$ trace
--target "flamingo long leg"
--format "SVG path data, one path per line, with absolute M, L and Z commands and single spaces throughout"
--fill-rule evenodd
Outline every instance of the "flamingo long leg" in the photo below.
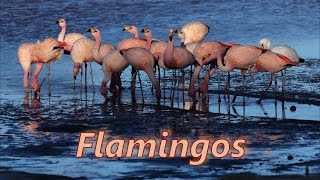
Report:
M 185 73 L 184 69 L 181 69 L 182 77 L 182 87 L 183 85 L 182 93 L 183 91 L 182 95 L 183 105 L 186 103 L 184 101 L 185 97 L 184 93 L 185 89 Z
M 271 72 L 271 76 L 269 81 L 265 88 L 266 88 L 264 92 L 262 93 L 260 99 L 256 102 L 260 103 L 261 103 L 261 102 L 264 98 L 267 91 L 271 85 L 272 83 L 273 75 Z
M 166 70 L 164 68 L 163 73 L 164 73 L 163 76 L 163 82 L 164 82 L 163 84 L 164 88 L 163 90 L 164 94 L 163 92 L 164 96 L 164 100 L 166 98 L 165 93 L 166 83 L 166 79 L 165 74 Z M 160 82 L 159 81 L 159 83 L 160 83 Z
M 282 77 L 282 102 L 284 102 L 285 88 L 286 74 L 286 70 L 285 69 L 281 71 Z
M 101 95 L 105 97 L 105 100 L 109 100 L 110 98 L 108 96 L 108 90 L 106 86 L 107 84 L 110 80 L 113 74 L 111 73 L 106 73 L 103 80 L 102 81 L 101 85 L 100 90 Z
M 49 90 L 48 95 L 50 98 L 51 94 L 51 89 L 50 76 L 50 63 L 48 63 L 47 65 L 48 71 L 48 75 L 47 73 L 48 79 L 48 90 L 49 88 L 48 92 Z
M 144 98 L 142 86 L 142 83 L 139 71 L 137 71 L 139 80 L 140 87 L 142 99 L 143 105 L 144 103 Z
M 41 72 L 43 65 L 43 63 L 41 62 L 37 62 L 36 65 L 36 70 L 35 68 L 32 84 L 33 88 L 35 93 L 40 92 L 40 88 L 38 87 L 38 77 L 40 72 Z M 46 78 L 44 78 L 40 86 L 41 88 L 41 86 L 43 83 L 45 79 Z
M 131 85 L 131 89 L 132 103 L 136 103 L 135 90 L 136 76 L 137 72 L 138 71 L 134 70 L 135 71 L 132 75 Z
M 245 83 L 245 76 L 246 70 L 243 70 L 242 73 L 242 90 L 243 102 L 243 106 L 245 106 L 245 86 L 246 88 Z
M 94 81 L 93 80 L 93 75 L 92 62 L 90 62 L 90 72 L 91 78 L 93 89 L 93 93 L 95 93 Z
M 87 91 L 87 63 L 85 61 L 85 91 Z

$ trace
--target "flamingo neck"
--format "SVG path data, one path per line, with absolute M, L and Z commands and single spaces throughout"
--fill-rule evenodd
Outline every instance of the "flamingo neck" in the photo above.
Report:
M 133 33 L 135 38 L 139 38 L 139 34 L 137 30 L 138 29 L 135 29 L 131 32 Z
M 227 62 L 226 65 L 223 65 L 221 56 L 220 55 L 216 55 L 217 60 L 217 64 L 218 66 L 221 71 L 228 72 L 232 70 L 232 68 L 230 65 L 229 67 Z
M 94 48 L 95 48 L 99 49 L 100 47 L 101 42 L 101 38 L 102 37 L 99 36 L 95 37 L 95 44 Z
M 180 46 L 185 47 L 185 37 L 181 37 L 180 40 Z
M 147 48 L 146 49 L 150 50 L 152 42 L 152 37 L 148 37 L 146 38 L 147 40 Z
M 66 31 L 66 27 L 62 27 L 61 30 L 61 31 L 58 37 L 58 41 L 64 42 L 64 39 Z
M 170 38 L 167 44 L 167 48 L 165 52 L 164 62 L 165 61 L 168 63 L 172 62 L 173 60 L 174 62 L 174 52 L 173 37 L 170 41 Z

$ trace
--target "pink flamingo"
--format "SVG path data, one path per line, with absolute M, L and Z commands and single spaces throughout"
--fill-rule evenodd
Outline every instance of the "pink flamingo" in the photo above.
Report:
M 109 53 L 103 58 L 103 62 L 102 66 L 104 74 L 104 78 L 102 81 L 100 91 L 101 95 L 103 95 L 107 101 L 108 99 L 109 101 L 108 92 L 108 91 L 106 87 L 107 84 L 112 77 L 113 74 L 117 73 L 119 74 L 127 68 L 129 64 L 125 58 L 121 55 L 119 50 L 114 50 Z M 121 87 L 121 83 L 120 85 L 119 89 Z M 119 81 L 121 80 L 116 80 Z
M 186 44 L 191 42 L 196 43 L 200 43 L 205 37 L 209 32 L 210 28 L 208 25 L 202 22 L 190 22 L 183 26 L 184 27 L 180 30 L 184 33 L 185 37 L 184 43 Z
M 253 68 L 251 68 L 252 72 L 271 72 L 273 77 L 276 73 L 280 71 L 281 71 L 282 75 L 282 99 L 284 102 L 284 94 L 285 82 L 286 80 L 285 73 L 282 71 L 289 67 L 294 66 L 298 66 L 300 62 L 304 62 L 304 59 L 299 57 L 295 50 L 287 46 L 281 45 L 279 45 L 272 48 L 271 52 L 267 52 L 262 54 L 257 58 L 257 62 Z M 272 82 L 272 78 L 271 78 L 267 87 L 263 94 L 262 94 L 260 99 L 258 100 L 259 104 L 263 98 L 265 93 L 270 86 Z M 275 81 L 275 91 L 276 93 L 276 88 L 277 80 L 276 75 L 274 79 Z
M 99 30 L 91 28 L 92 29 L 88 29 L 88 32 L 92 32 L 91 33 L 95 39 L 95 46 L 93 48 L 93 52 L 92 50 L 94 60 L 99 64 L 102 65 L 103 61 L 103 58 L 110 52 L 116 49 L 114 45 L 108 44 L 107 43 L 101 44 L 101 34 Z
M 230 48 L 227 52 L 224 58 L 224 65 L 222 62 L 222 57 L 215 52 L 214 52 L 207 58 L 212 59 L 217 59 L 217 63 L 218 67 L 221 71 L 228 72 L 229 72 L 235 69 L 239 69 L 241 70 L 242 82 L 242 87 L 243 99 L 244 97 L 244 76 L 247 69 L 252 67 L 257 61 L 257 57 L 261 55 L 261 54 L 267 50 L 263 49 L 254 46 L 240 45 L 239 46 L 235 46 Z M 234 103 L 236 99 L 236 94 L 231 102 Z M 245 105 L 245 103 L 243 100 L 243 105 Z
M 103 63 L 103 58 L 109 53 L 114 50 L 116 50 L 115 46 L 114 46 L 110 44 L 106 44 L 108 43 L 101 44 L 101 34 L 99 30 L 100 29 L 96 29 L 92 28 L 87 30 L 90 32 L 95 39 L 95 45 L 92 50 L 93 58 L 99 65 L 102 65 Z M 90 72 L 92 78 L 92 65 L 90 63 L 91 70 Z M 93 79 L 93 77 L 92 80 L 92 84 L 94 84 Z M 93 88 L 94 90 L 94 85 Z
M 202 85 L 200 89 L 204 94 L 208 91 L 208 85 L 209 77 L 213 75 L 216 69 L 216 64 L 213 63 L 213 59 L 209 59 L 208 56 L 211 52 L 216 52 L 217 56 L 223 57 L 226 51 L 233 46 L 237 46 L 237 44 L 227 45 L 229 44 L 224 44 L 220 42 L 216 41 L 207 41 L 209 42 L 204 42 L 199 44 L 194 50 L 195 61 L 196 60 L 197 61 L 197 65 L 195 66 L 195 70 L 191 78 L 189 90 L 189 94 L 194 100 L 195 101 L 196 90 L 195 89 L 195 81 L 198 76 L 199 76 L 202 66 L 210 63 L 210 71 L 206 73 L 203 84 Z M 203 98 L 205 97 L 204 95 Z
M 180 38 L 180 46 L 185 48 L 191 52 L 193 55 L 194 51 L 194 50 L 199 43 L 197 42 L 189 42 L 185 44 L 185 34 L 184 32 L 180 30 L 176 30 L 175 33 L 177 33 L 179 38 Z
M 163 69 L 164 74 L 163 75 L 164 79 L 165 77 L 165 70 L 168 69 L 164 64 L 163 59 L 164 61 L 164 54 L 167 48 L 167 41 L 154 41 L 151 30 L 147 29 L 142 29 L 142 31 L 140 32 L 144 33 L 148 43 L 146 48 L 150 50 L 150 52 L 154 55 L 157 62 L 158 68 L 158 81 L 160 85 L 160 68 Z
M 155 64 L 155 59 L 151 52 L 148 50 L 144 48 L 138 47 L 134 47 L 126 50 L 121 50 L 119 54 L 123 55 L 127 62 L 136 69 L 136 71 L 142 70 L 146 72 L 155 88 L 156 92 L 157 101 L 158 105 L 160 103 L 161 93 L 160 87 L 156 79 L 153 68 L 154 68 Z M 133 100 L 135 103 L 135 77 L 131 81 L 132 93 Z M 134 77 L 137 74 L 135 73 L 134 73 Z
M 139 34 L 138 29 L 134 26 L 125 26 L 123 29 L 123 31 L 127 31 L 133 34 L 135 36 L 132 38 L 125 39 L 120 42 L 117 47 L 118 50 L 123 50 L 128 49 L 134 47 L 140 47 L 149 49 L 151 47 L 147 44 L 149 43 L 147 39 L 141 38 L 139 38 Z M 133 76 L 135 70 L 132 67 L 131 75 Z M 120 73 L 117 79 L 116 77 L 117 81 L 121 81 L 119 77 L 120 77 Z M 140 80 L 140 75 L 138 75 L 139 77 Z M 118 83 L 122 83 L 120 82 L 115 82 Z M 112 82 L 111 84 L 113 84 Z
M 24 73 L 24 85 L 26 93 L 27 96 L 28 92 L 28 77 L 30 66 L 31 64 L 36 63 L 36 68 L 32 82 L 32 86 L 34 90 L 35 93 L 40 91 L 41 85 L 39 88 L 38 85 L 38 76 L 41 70 L 44 63 L 48 63 L 48 64 L 59 59 L 62 55 L 64 51 L 62 47 L 67 45 L 65 43 L 57 41 L 52 38 L 49 38 L 41 42 L 33 43 L 25 43 L 19 46 L 17 53 L 19 63 L 20 63 L 23 69 Z M 48 73 L 47 76 L 51 75 L 50 74 L 50 69 L 48 69 Z M 50 90 L 49 93 L 50 95 Z
M 85 38 L 86 36 L 82 34 L 78 33 L 68 33 L 66 36 L 66 29 L 67 25 L 65 20 L 63 19 L 59 19 L 55 22 L 58 23 L 61 28 L 61 31 L 58 37 L 58 41 L 65 42 L 67 43 L 67 46 L 63 49 L 67 52 L 65 53 L 70 53 L 71 50 L 73 45 L 78 39 Z
M 134 34 L 134 38 L 130 38 L 122 40 L 118 45 L 116 49 L 123 50 L 134 47 L 139 47 L 146 48 L 148 45 L 147 39 L 141 38 L 139 38 L 139 34 L 137 28 L 134 26 L 125 26 L 123 29 L 123 31 L 127 30 L 128 31 L 133 34 Z
M 195 60 L 194 57 L 191 52 L 190 52 L 186 49 L 182 47 L 174 47 L 173 42 L 173 38 L 175 33 L 173 28 L 170 28 L 169 31 L 169 40 L 167 44 L 167 48 L 164 55 L 164 64 L 167 68 L 172 69 L 174 69 L 174 88 L 176 85 L 176 69 L 180 69 L 182 70 L 183 80 L 183 89 L 184 87 L 184 73 L 183 69 L 193 64 Z M 173 97 L 174 95 L 174 90 L 173 92 Z M 184 93 L 184 88 L 183 91 Z

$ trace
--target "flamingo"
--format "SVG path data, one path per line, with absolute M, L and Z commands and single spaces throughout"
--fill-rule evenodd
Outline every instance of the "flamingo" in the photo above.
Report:
M 66 29 L 67 25 L 65 20 L 63 19 L 59 19 L 55 22 L 61 27 L 61 31 L 58 37 L 58 41 L 65 42 L 68 44 L 66 45 L 68 46 L 64 47 L 65 53 L 70 54 L 70 52 L 74 43 L 79 39 L 87 37 L 85 35 L 78 33 L 68 33 L 66 36 Z
M 183 26 L 184 27 L 180 30 L 184 33 L 185 37 L 185 39 L 184 43 L 186 44 L 190 42 L 196 43 L 200 43 L 205 37 L 209 32 L 210 28 L 208 25 L 202 22 L 190 22 Z
M 144 33 L 144 34 L 146 38 L 148 43 L 147 44 L 147 50 L 148 48 L 153 55 L 154 55 L 158 65 L 158 81 L 160 85 L 160 68 L 163 69 L 164 72 L 163 77 L 165 77 L 165 70 L 168 69 L 164 64 L 163 60 L 164 58 L 164 54 L 166 50 L 167 46 L 167 41 L 154 41 L 151 30 L 147 29 L 142 29 L 142 31 L 140 32 Z
M 30 67 L 30 65 L 36 63 L 36 68 L 32 82 L 32 86 L 34 90 L 35 93 L 40 91 L 41 85 L 39 88 L 38 85 L 38 76 L 41 70 L 44 63 L 48 64 L 52 62 L 60 59 L 64 51 L 63 48 L 67 44 L 62 42 L 57 41 L 52 38 L 49 38 L 41 42 L 33 43 L 25 43 L 19 46 L 17 53 L 19 63 L 20 63 L 23 69 L 24 73 L 24 86 L 26 94 L 27 95 L 29 91 L 28 90 L 28 74 Z M 50 72 L 49 68 L 47 76 L 49 76 Z
M 173 28 L 170 28 L 169 31 L 169 41 L 168 41 L 166 50 L 164 56 L 164 64 L 167 68 L 176 70 L 177 69 L 183 69 L 187 67 L 188 66 L 193 64 L 195 60 L 194 57 L 191 52 L 190 52 L 186 49 L 182 47 L 174 47 L 173 43 L 173 39 L 175 32 Z M 184 87 L 184 72 L 182 72 L 183 76 L 183 89 Z M 176 79 L 174 81 L 175 84 L 176 83 Z M 174 72 L 174 76 L 175 78 L 175 73 Z M 173 85 L 175 86 L 177 84 Z
M 107 43 L 101 44 L 101 34 L 99 30 L 99 29 L 90 28 L 89 30 L 88 28 L 88 32 L 92 32 L 91 33 L 95 39 L 95 46 L 93 48 L 93 52 L 92 50 L 94 60 L 99 64 L 102 65 L 104 56 L 105 56 L 110 52 L 116 49 L 114 45 L 108 44 Z
M 127 30 L 129 32 L 133 34 L 134 34 L 134 38 L 130 38 L 122 40 L 118 45 L 116 49 L 123 50 L 134 47 L 139 47 L 146 48 L 148 45 L 147 39 L 141 38 L 139 38 L 139 36 L 137 28 L 134 26 L 125 26 L 123 29 L 123 31 Z
M 99 65 L 102 65 L 103 63 L 103 58 L 109 53 L 114 50 L 116 50 L 116 48 L 114 45 L 105 43 L 103 44 L 101 44 L 101 34 L 99 30 L 99 29 L 90 28 L 87 32 L 90 32 L 95 39 L 95 45 L 92 50 L 93 58 Z M 92 75 L 92 66 L 91 68 L 91 77 Z M 94 84 L 93 81 L 92 84 Z M 91 64 L 90 65 L 91 67 Z
M 121 50 L 120 53 L 131 66 L 136 69 L 136 71 L 142 70 L 146 72 L 150 79 L 156 91 L 157 103 L 158 104 L 160 103 L 161 93 L 160 87 L 156 79 L 153 68 L 155 64 L 155 59 L 151 52 L 148 50 L 144 48 L 138 47 L 134 47 L 126 50 Z M 135 78 L 136 77 L 132 78 L 132 83 L 131 87 L 132 87 L 134 93 L 135 86 Z M 133 92 L 133 98 L 134 96 L 135 98 L 134 94 Z M 135 72 L 134 77 L 136 74 Z M 135 100 L 136 99 L 132 100 L 135 101 Z
M 242 87 L 243 99 L 244 97 L 244 76 L 247 69 L 252 67 L 257 61 L 257 57 L 261 55 L 264 52 L 268 50 L 260 48 L 254 46 L 242 45 L 238 45 L 240 46 L 235 46 L 230 48 L 227 52 L 224 58 L 224 65 L 222 62 L 222 57 L 220 56 L 215 52 L 214 52 L 208 57 L 208 55 L 204 56 L 209 58 L 207 59 L 217 59 L 217 64 L 219 69 L 224 72 L 229 72 L 235 69 L 239 69 L 241 70 L 242 82 Z M 236 99 L 236 94 L 233 99 L 232 103 L 234 103 Z M 245 103 L 243 100 L 243 105 L 244 107 Z
M 299 56 L 296 52 L 296 51 L 289 47 L 284 45 L 278 45 L 271 48 L 271 52 L 274 52 L 282 55 L 286 57 L 287 57 L 294 62 L 299 63 L 303 63 L 304 61 L 304 59 L 299 57 Z M 260 41 L 260 47 L 262 48 L 269 49 L 271 45 L 271 43 L 269 39 L 267 38 L 262 38 Z M 260 103 L 269 87 L 271 86 L 274 73 L 271 72 L 271 77 L 268 84 L 267 83 L 266 90 L 262 94 L 260 100 L 259 98 L 258 103 Z M 282 83 L 283 81 L 282 88 L 282 99 L 284 99 L 284 87 L 286 78 L 285 76 L 285 72 L 286 68 L 282 71 L 281 69 L 282 79 Z
M 199 43 L 197 42 L 189 42 L 185 44 L 185 34 L 184 32 L 180 30 L 176 30 L 175 33 L 177 33 L 179 38 L 180 38 L 180 46 L 185 48 L 191 52 L 193 55 L 194 51 L 194 50 Z
M 107 84 L 112 77 L 112 75 L 116 73 L 119 74 L 127 68 L 129 64 L 126 60 L 120 53 L 120 51 L 116 49 L 107 54 L 103 59 L 102 67 L 103 69 L 104 74 L 104 78 L 102 81 L 100 91 L 101 95 L 105 97 L 106 100 L 109 100 L 108 93 L 108 91 L 106 87 Z M 121 87 L 120 85 L 119 89 Z
M 81 38 L 76 41 L 73 46 L 70 55 L 74 63 L 74 68 L 73 70 L 74 74 L 74 78 L 75 80 L 77 75 L 79 71 L 79 70 L 83 63 L 87 62 L 91 62 L 94 60 L 93 55 L 93 49 L 96 44 L 92 39 L 88 38 Z
M 123 50 L 128 49 L 134 47 L 140 47 L 149 49 L 151 47 L 147 45 L 149 44 L 148 43 L 147 39 L 141 38 L 139 38 L 139 35 L 137 27 L 133 26 L 125 26 L 122 31 L 127 31 L 133 34 L 135 36 L 132 38 L 124 39 L 118 44 L 117 49 L 119 50 Z M 131 74 L 133 77 L 134 72 L 134 68 L 132 68 Z M 121 81 L 119 77 L 118 79 L 120 81 Z M 140 75 L 138 75 L 139 77 L 140 80 Z
M 268 89 L 270 86 L 272 82 L 272 76 L 274 76 L 277 72 L 281 71 L 282 75 L 282 99 L 284 102 L 284 94 L 285 82 L 286 80 L 285 73 L 282 71 L 289 67 L 294 66 L 298 66 L 300 62 L 304 62 L 303 58 L 299 57 L 295 50 L 288 46 L 283 45 L 279 45 L 273 47 L 270 52 L 268 52 L 264 53 L 257 58 L 257 62 L 253 68 L 251 68 L 252 72 L 271 72 L 271 78 L 267 87 L 263 94 L 262 94 L 260 99 L 258 101 L 259 104 L 263 98 L 265 93 Z M 275 78 L 275 90 L 276 92 L 276 88 L 277 80 L 275 76 Z
M 191 78 L 189 90 L 189 94 L 194 100 L 195 102 L 195 96 L 196 92 L 195 87 L 195 81 L 198 76 L 199 76 L 202 66 L 210 63 L 210 70 L 205 76 L 204 81 L 200 89 L 202 93 L 206 93 L 208 89 L 208 85 L 209 77 L 213 75 L 216 69 L 216 65 L 211 61 L 214 59 L 210 59 L 208 58 L 208 54 L 215 51 L 218 56 L 223 57 L 228 49 L 232 47 L 233 46 L 237 46 L 237 44 L 229 44 L 231 45 L 226 44 L 216 41 L 207 41 L 209 42 L 204 42 L 199 44 L 194 50 L 195 61 L 196 59 L 197 63 L 197 66 L 196 64 L 195 70 Z M 204 95 L 203 98 L 205 97 Z

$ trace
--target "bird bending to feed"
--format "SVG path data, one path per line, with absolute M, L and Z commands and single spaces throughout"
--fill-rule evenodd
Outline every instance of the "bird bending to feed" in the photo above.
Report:
M 200 89 L 203 94 L 207 93 L 208 89 L 208 85 L 209 77 L 213 75 L 216 69 L 217 64 L 216 63 L 215 59 L 211 59 L 210 60 L 209 55 L 211 52 L 215 52 L 217 56 L 224 57 L 225 54 L 227 50 L 233 46 L 238 46 L 238 44 L 226 44 L 216 41 L 207 41 L 209 42 L 204 42 L 199 44 L 194 50 L 194 55 L 197 62 L 195 66 L 195 70 L 191 78 L 189 89 L 189 95 L 194 98 L 195 98 L 196 93 L 195 86 L 195 81 L 196 79 L 199 75 L 202 67 L 205 65 L 209 64 L 210 66 L 210 71 L 206 73 L 203 83 Z
M 167 68 L 164 64 L 163 59 L 164 61 L 164 54 L 166 50 L 167 46 L 167 41 L 154 41 L 153 39 L 151 30 L 147 29 L 142 29 L 141 31 L 145 36 L 147 40 L 148 48 L 155 58 L 158 66 L 158 82 L 160 85 L 160 68 L 163 69 L 163 76 L 165 79 L 165 71 Z
M 185 37 L 184 43 L 186 44 L 191 42 L 196 43 L 200 43 L 205 37 L 209 32 L 210 28 L 208 25 L 202 22 L 190 22 L 183 26 L 184 27 L 180 30 L 184 33 Z
M 70 33 L 66 34 L 66 29 L 67 25 L 65 20 L 63 19 L 59 19 L 55 22 L 58 23 L 61 28 L 61 31 L 58 37 L 58 41 L 65 42 L 67 43 L 67 45 L 64 49 L 68 55 L 68 52 L 69 54 L 71 50 L 73 45 L 78 39 L 85 38 L 86 36 L 82 34 L 78 33 Z
M 145 71 L 149 77 L 156 91 L 157 102 L 159 105 L 160 101 L 161 95 L 160 87 L 156 79 L 155 74 L 153 69 L 155 64 L 155 59 L 151 52 L 148 50 L 144 48 L 138 47 L 134 47 L 126 50 L 121 50 L 120 53 L 133 68 L 138 71 L 141 70 Z M 135 87 L 135 82 L 133 81 L 131 86 L 134 90 Z M 134 76 L 137 74 L 135 72 Z M 134 78 L 133 76 L 133 80 L 135 79 L 135 76 Z
M 23 69 L 24 73 L 24 81 L 23 79 L 25 90 L 26 90 L 26 94 L 28 94 L 28 75 L 30 67 L 31 64 L 36 63 L 36 68 L 32 82 L 32 86 L 35 92 L 40 92 L 40 87 L 38 87 L 38 76 L 42 68 L 44 62 L 45 63 L 50 63 L 57 60 L 62 56 L 63 52 L 64 52 L 63 47 L 67 45 L 66 43 L 60 42 L 52 38 L 49 38 L 41 42 L 33 43 L 25 43 L 19 46 L 17 53 L 19 63 L 20 63 Z M 48 74 L 49 76 L 49 72 L 48 70 Z
M 125 58 L 121 55 L 119 50 L 116 49 L 107 54 L 103 59 L 103 62 L 102 66 L 104 74 L 104 78 L 102 81 L 100 91 L 101 95 L 105 97 L 106 101 L 107 100 L 109 99 L 108 95 L 108 91 L 106 87 L 107 84 L 111 78 L 114 73 L 118 73 L 119 74 L 127 68 L 129 64 Z M 121 87 L 121 83 L 120 85 L 119 89 Z
M 72 50 L 70 54 L 72 61 L 73 59 L 74 65 L 73 71 L 74 73 L 74 77 L 76 80 L 77 73 L 78 75 L 79 70 L 83 63 L 87 62 L 91 62 L 94 60 L 93 55 L 93 49 L 96 43 L 92 39 L 88 38 L 81 38 L 74 43 Z
M 208 55 L 206 55 L 208 58 L 213 59 L 217 59 L 217 64 L 219 69 L 224 72 L 229 72 L 235 69 L 239 69 L 241 70 L 242 82 L 242 89 L 243 99 L 244 97 L 244 76 L 247 70 L 248 69 L 252 67 L 257 61 L 257 57 L 267 50 L 253 46 L 243 45 L 238 45 L 240 46 L 235 46 L 230 48 L 226 53 L 225 57 L 224 58 L 224 65 L 222 62 L 222 57 L 215 52 L 211 52 L 213 53 L 208 57 Z M 236 99 L 236 95 L 235 95 L 232 101 L 234 103 Z M 245 104 L 244 100 L 243 102 L 243 106 Z

